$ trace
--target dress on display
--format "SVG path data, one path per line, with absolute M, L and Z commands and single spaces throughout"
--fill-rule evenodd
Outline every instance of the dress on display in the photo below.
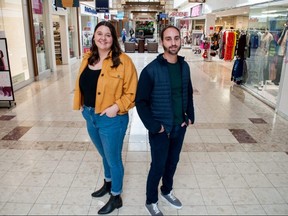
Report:
M 286 45 L 288 37 L 288 26 L 285 26 L 277 43 L 278 43 L 279 47 L 278 48 L 277 60 L 276 73 L 276 78 L 273 80 L 272 81 L 275 85 L 279 85 L 280 80 L 284 56 L 285 55 Z
M 224 60 L 233 60 L 234 56 L 235 49 L 236 45 L 236 34 L 235 32 L 231 32 L 227 31 L 229 32 L 225 32 L 226 36 L 225 41 L 224 56 Z

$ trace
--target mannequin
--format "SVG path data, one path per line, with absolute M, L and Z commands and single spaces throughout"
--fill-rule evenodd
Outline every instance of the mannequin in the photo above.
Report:
M 285 25 L 284 23 L 284 28 L 279 39 L 278 38 L 277 44 L 279 45 L 278 49 L 277 58 L 276 77 L 272 82 L 276 85 L 279 85 L 280 80 L 281 76 L 281 74 L 283 62 L 284 57 L 286 48 L 286 42 L 288 38 L 288 21 L 287 19 Z
M 273 59 L 273 57 L 270 58 L 272 59 L 269 59 L 268 54 L 269 50 L 269 46 L 270 46 L 272 40 L 274 40 L 274 38 L 272 34 L 270 33 L 268 29 L 265 29 L 265 31 L 263 35 L 262 36 L 261 40 L 261 44 L 260 46 L 262 50 L 263 56 L 263 76 L 262 74 L 263 84 L 265 84 L 267 79 L 268 81 L 269 79 L 269 61 L 270 63 Z

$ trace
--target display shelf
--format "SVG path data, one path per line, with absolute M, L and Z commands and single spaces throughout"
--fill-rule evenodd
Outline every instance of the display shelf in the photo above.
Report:
M 54 44 L 55 52 L 56 64 L 58 65 L 62 64 L 62 60 L 61 43 L 61 37 L 60 33 L 58 29 L 59 29 L 59 23 L 55 22 L 54 24 L 53 22 L 54 32 L 53 30 L 54 36 Z

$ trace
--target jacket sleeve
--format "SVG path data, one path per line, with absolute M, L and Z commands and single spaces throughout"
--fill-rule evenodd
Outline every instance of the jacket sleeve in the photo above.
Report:
M 187 113 L 188 117 L 190 120 L 193 125 L 195 121 L 194 107 L 193 98 L 193 90 L 192 83 L 191 79 L 189 79 L 188 88 L 188 102 Z
M 128 57 L 126 61 L 125 59 L 125 74 L 123 86 L 123 93 L 121 97 L 117 100 L 116 99 L 116 104 L 117 104 L 120 110 L 120 112 L 125 112 L 134 107 L 135 105 L 136 90 L 137 90 L 138 79 L 137 72 L 135 66 L 130 58 Z
M 135 103 L 136 103 L 136 108 L 139 116 L 144 125 L 149 132 L 154 133 L 158 133 L 161 129 L 161 123 L 155 120 L 152 113 L 150 103 L 150 99 L 152 90 L 154 85 L 152 80 L 148 73 L 147 69 L 143 68 L 145 69 L 141 72 L 138 84 Z

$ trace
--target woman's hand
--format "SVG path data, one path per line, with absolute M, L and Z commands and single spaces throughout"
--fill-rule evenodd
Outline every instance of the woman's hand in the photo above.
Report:
M 105 109 L 100 115 L 101 116 L 103 116 L 105 114 L 109 117 L 111 118 L 116 116 L 119 110 L 119 108 L 117 104 L 113 104 L 113 105 Z

